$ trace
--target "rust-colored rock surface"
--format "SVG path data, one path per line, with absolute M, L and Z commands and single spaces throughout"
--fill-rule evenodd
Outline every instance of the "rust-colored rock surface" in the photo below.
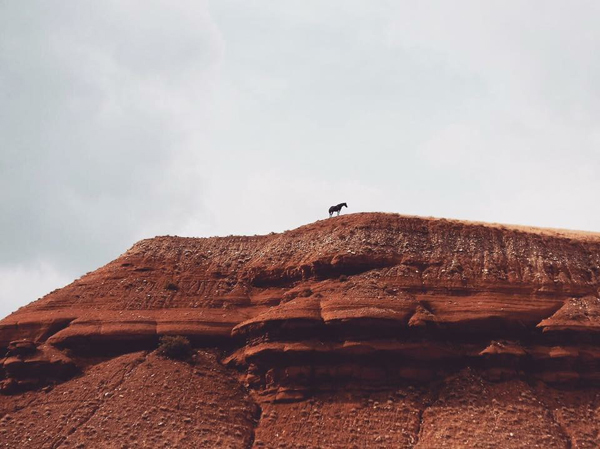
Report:
M 0 377 L 5 395 L 0 397 L 0 447 L 262 447 L 322 447 L 491 448 L 495 447 L 594 448 L 600 439 L 600 234 L 475 223 L 374 213 L 337 216 L 280 234 L 249 237 L 203 238 L 158 237 L 140 242 L 111 263 L 21 309 L 0 322 Z M 152 352 L 161 335 L 185 335 L 200 351 L 191 363 L 161 359 Z

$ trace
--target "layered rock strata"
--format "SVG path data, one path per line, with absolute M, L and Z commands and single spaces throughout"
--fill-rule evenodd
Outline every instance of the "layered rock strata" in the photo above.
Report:
M 152 349 L 160 335 L 185 335 L 198 346 L 214 348 L 263 408 L 263 417 L 253 435 L 240 438 L 259 447 L 269 446 L 275 427 L 291 432 L 290 416 L 265 428 L 269 414 L 324 413 L 337 406 L 336 413 L 352 413 L 360 421 L 375 396 L 385 419 L 399 419 L 406 424 L 398 433 L 373 430 L 349 439 L 343 447 L 395 444 L 424 447 L 456 447 L 464 432 L 439 433 L 427 423 L 459 407 L 484 407 L 485 401 L 497 400 L 499 416 L 508 417 L 513 406 L 547 418 L 557 428 L 531 438 L 533 444 L 567 448 L 582 431 L 566 430 L 569 423 L 547 411 L 559 400 L 559 388 L 575 392 L 587 391 L 590 410 L 598 410 L 595 400 L 600 374 L 600 235 L 594 234 L 371 213 L 342 216 L 313 223 L 285 233 L 261 236 L 196 239 L 167 236 L 141 241 L 113 262 L 23 308 L 0 322 L 0 347 L 5 351 L 19 339 L 58 351 L 71 351 L 77 358 Z M 490 395 L 468 405 L 452 395 L 449 385 L 457 384 L 473 397 L 485 390 Z M 542 390 L 546 396 L 548 404 L 538 402 Z M 482 409 L 473 416 L 490 418 Z M 507 429 L 507 422 L 499 422 L 496 429 Z M 513 393 L 522 398 L 511 406 Z M 335 447 L 336 436 L 324 447 Z M 509 435 L 504 447 L 513 447 Z M 340 403 L 354 404 L 346 410 Z
M 47 344 L 37 345 L 29 340 L 17 340 L 9 344 L 4 358 L 0 360 L 0 382 L 0 393 L 10 393 L 43 387 L 49 383 L 62 381 L 67 379 L 77 372 L 77 368 L 75 364 L 66 354 Z

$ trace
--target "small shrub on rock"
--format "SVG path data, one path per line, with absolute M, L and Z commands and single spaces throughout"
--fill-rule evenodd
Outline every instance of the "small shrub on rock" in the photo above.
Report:
M 193 350 L 188 339 L 182 336 L 162 336 L 156 352 L 161 356 L 172 359 L 183 360 L 189 359 L 193 354 Z
M 178 291 L 179 289 L 178 285 L 172 282 L 168 282 L 165 286 L 166 291 L 167 290 L 174 291 Z

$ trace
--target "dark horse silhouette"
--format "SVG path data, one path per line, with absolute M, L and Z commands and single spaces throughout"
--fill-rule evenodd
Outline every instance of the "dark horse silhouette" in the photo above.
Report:
M 340 204 L 333 206 L 332 205 L 329 209 L 329 217 L 331 217 L 335 211 L 336 212 L 337 212 L 338 217 L 343 206 L 345 206 L 347 209 L 347 203 L 340 203 Z

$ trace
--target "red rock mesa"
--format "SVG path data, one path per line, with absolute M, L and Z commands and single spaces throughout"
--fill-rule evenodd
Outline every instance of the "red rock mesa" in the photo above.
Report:
M 0 448 L 155 447 L 420 448 L 598 448 L 600 439 L 600 298 L 600 234 L 432 219 L 369 212 L 336 217 L 280 234 L 249 237 L 203 238 L 158 237 L 140 242 L 114 261 L 10 315 L 0 322 L 0 380 Z M 186 335 L 198 351 L 191 363 L 162 359 L 153 352 L 161 335 Z

